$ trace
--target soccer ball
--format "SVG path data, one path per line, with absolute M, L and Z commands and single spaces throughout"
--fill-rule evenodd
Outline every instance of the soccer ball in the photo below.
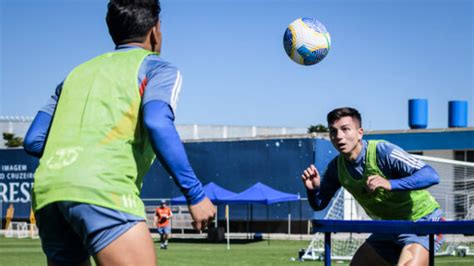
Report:
M 316 20 L 311 18 L 298 18 L 291 23 L 286 30 L 283 37 L 283 42 L 285 50 L 288 56 L 295 62 L 302 65 L 313 65 L 322 61 L 329 52 L 331 43 L 330 36 L 323 24 Z

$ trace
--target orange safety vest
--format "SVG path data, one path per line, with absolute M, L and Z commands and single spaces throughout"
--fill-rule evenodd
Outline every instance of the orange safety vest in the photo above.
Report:
M 158 220 L 158 227 L 167 227 L 169 224 L 169 219 L 172 215 L 171 209 L 168 207 L 160 207 L 156 208 L 155 216 L 157 216 Z

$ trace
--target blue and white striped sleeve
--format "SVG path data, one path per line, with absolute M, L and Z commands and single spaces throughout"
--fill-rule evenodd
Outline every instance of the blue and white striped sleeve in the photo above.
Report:
M 394 177 L 404 177 L 412 174 L 426 165 L 424 162 L 410 154 L 405 151 L 396 145 L 388 142 L 379 142 L 377 145 L 377 162 L 380 169 L 387 175 Z
M 386 142 L 381 142 L 377 144 L 377 163 L 380 169 L 389 179 L 393 191 L 414 190 L 423 189 L 439 183 L 439 176 L 435 170 L 430 166 L 426 164 L 421 160 L 408 153 L 396 145 Z
M 158 100 L 166 103 L 171 106 L 173 112 L 176 112 L 177 105 L 182 82 L 182 77 L 180 71 L 174 66 L 155 55 L 151 55 L 146 58 L 144 63 L 146 64 L 146 84 L 143 96 L 142 106 L 151 101 Z

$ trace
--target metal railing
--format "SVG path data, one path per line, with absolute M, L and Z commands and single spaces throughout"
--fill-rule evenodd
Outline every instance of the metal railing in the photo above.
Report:
M 176 126 L 181 139 L 185 141 L 213 139 L 251 138 L 253 137 L 286 135 L 301 134 L 305 134 L 308 130 L 305 128 L 289 127 L 276 127 L 254 126 L 242 126 L 220 125 L 209 125 L 187 124 L 178 124 Z M 33 120 L 33 117 L 25 116 L 0 116 L 0 133 L 6 132 L 15 134 L 16 136 L 23 137 L 25 136 L 30 125 Z M 5 148 L 4 141 L 0 141 L 0 148 Z

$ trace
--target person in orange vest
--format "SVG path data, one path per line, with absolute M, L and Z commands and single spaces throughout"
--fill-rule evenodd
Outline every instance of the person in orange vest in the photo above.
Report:
M 157 228 L 160 235 L 160 248 L 163 249 L 167 249 L 168 243 L 169 235 L 171 232 L 170 220 L 172 216 L 172 212 L 171 210 L 167 205 L 165 200 L 162 200 L 161 203 L 160 207 L 157 207 L 155 213 L 154 223 Z

